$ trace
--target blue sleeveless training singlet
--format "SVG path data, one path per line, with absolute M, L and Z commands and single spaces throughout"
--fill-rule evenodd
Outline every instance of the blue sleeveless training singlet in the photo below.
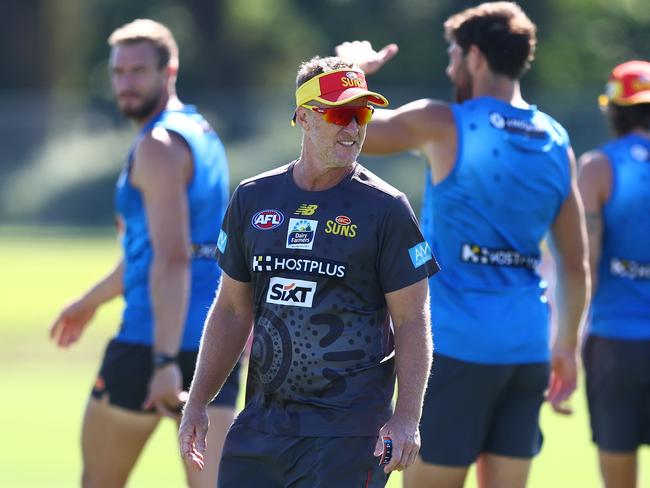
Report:
M 191 106 L 185 106 L 181 111 L 164 110 L 141 130 L 130 152 L 127 163 L 118 180 L 115 199 L 117 212 L 125 227 L 122 239 L 124 258 L 124 292 L 125 306 L 121 328 L 115 339 L 125 342 L 151 345 L 153 341 L 153 317 L 149 276 L 153 253 L 149 235 L 142 193 L 129 182 L 129 174 L 133 159 L 134 149 L 141 137 L 156 127 L 162 127 L 182 137 L 191 151 L 193 162 L 193 177 L 186 187 L 190 218 L 190 237 L 194 250 L 191 266 L 191 289 L 181 346 L 181 350 L 197 350 L 206 315 L 214 297 L 221 273 L 215 259 L 216 247 L 222 220 L 228 201 L 229 179 L 226 155 L 221 141 L 204 118 Z
M 424 233 L 444 271 L 430 281 L 432 324 L 435 348 L 440 354 L 466 361 L 482 363 L 523 363 L 547 361 L 549 357 L 548 338 L 548 309 L 541 280 L 536 270 L 540 256 L 540 244 L 570 191 L 570 167 L 567 154 L 569 142 L 567 133 L 557 122 L 534 107 L 522 110 L 488 96 L 452 105 L 458 136 L 457 161 L 449 176 L 434 186 L 428 170 L 421 221 Z
M 610 198 L 603 208 L 603 237 L 600 262 L 598 268 L 598 281 L 592 303 L 590 333 L 603 337 L 618 339 L 650 339 L 650 140 L 634 133 L 605 144 L 601 149 L 609 161 L 612 173 L 612 184 Z

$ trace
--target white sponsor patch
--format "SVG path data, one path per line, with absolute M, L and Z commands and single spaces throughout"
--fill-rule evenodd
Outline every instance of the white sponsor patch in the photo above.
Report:
M 271 303 L 283 305 L 311 308 L 317 284 L 316 282 L 307 281 L 277 277 L 271 277 L 266 299 L 267 303 Z
M 286 248 L 289 249 L 306 249 L 311 250 L 313 246 L 316 229 L 318 222 L 315 220 L 290 218 L 287 235 Z

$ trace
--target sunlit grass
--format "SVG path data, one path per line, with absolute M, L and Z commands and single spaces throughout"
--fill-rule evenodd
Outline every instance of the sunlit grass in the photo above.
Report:
M 0 487 L 77 487 L 81 466 L 79 441 L 81 417 L 86 399 L 96 373 L 105 343 L 114 333 L 119 323 L 120 300 L 116 301 L 101 311 L 78 345 L 64 351 L 58 350 L 47 339 L 47 328 L 62 306 L 110 269 L 119 256 L 119 246 L 110 231 L 90 232 L 90 238 L 72 229 L 64 235 L 34 231 L 0 229 L 0 382 L 3 400 L 1 409 L 3 441 L 0 445 L 0 457 L 3 467 L 0 471 Z M 595 449 L 591 446 L 583 391 L 579 391 L 573 400 L 576 413 L 572 418 L 560 418 L 545 407 L 542 416 L 545 439 L 543 451 L 534 463 L 529 486 L 536 488 L 578 488 L 599 486 Z M 175 425 L 166 420 L 147 446 L 132 476 L 129 487 L 178 487 L 184 485 L 182 470 L 175 446 Z M 650 450 L 644 449 L 642 459 L 646 472 L 650 463 Z M 399 487 L 399 476 L 393 476 L 388 486 Z M 473 477 L 466 486 L 476 487 Z

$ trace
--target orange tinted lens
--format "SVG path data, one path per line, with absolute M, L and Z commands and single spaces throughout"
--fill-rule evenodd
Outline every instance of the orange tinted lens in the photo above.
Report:
M 359 125 L 364 125 L 368 123 L 372 117 L 373 111 L 371 107 L 363 106 L 359 106 L 357 107 L 339 107 L 327 108 L 324 114 L 324 120 L 329 123 L 344 126 L 348 125 L 354 117 Z

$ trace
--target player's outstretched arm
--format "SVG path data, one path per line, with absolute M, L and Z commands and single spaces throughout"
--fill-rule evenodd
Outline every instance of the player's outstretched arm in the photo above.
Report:
M 575 176 L 575 161 L 572 151 L 568 150 L 571 169 L 571 187 L 569 195 L 565 200 L 551 229 L 550 243 L 556 265 L 557 281 L 556 300 L 558 312 L 558 329 L 552 350 L 551 377 L 549 387 L 546 395 L 554 410 L 559 413 L 567 414 L 571 413 L 571 409 L 563 405 L 577 386 L 578 340 L 579 330 L 584 318 L 590 295 L 590 285 L 586 231 L 584 211 Z
M 429 99 L 420 99 L 404 105 L 393 110 L 377 109 L 369 125 L 362 151 L 367 154 L 390 154 L 410 150 L 423 150 L 427 144 L 450 144 L 455 147 L 455 127 L 452 113 L 448 103 Z M 335 49 L 336 55 L 345 61 L 355 64 L 367 74 L 371 74 L 377 71 L 398 52 L 398 46 L 390 43 L 377 52 L 368 41 L 352 41 L 339 44 Z
M 202 338 L 194 376 L 179 428 L 179 439 L 181 455 L 187 464 L 197 469 L 203 469 L 203 459 L 206 449 L 206 439 L 208 427 L 207 405 L 218 392 L 233 368 L 243 350 L 252 327 L 253 317 L 253 308 L 252 289 L 250 284 L 232 279 L 224 272 L 219 290 L 207 318 Z
M 398 386 L 397 399 L 394 416 L 381 428 L 374 455 L 381 456 L 383 448 L 382 436 L 390 437 L 392 441 L 392 458 L 384 469 L 386 473 L 395 470 L 401 471 L 415 462 L 420 446 L 419 422 L 421 417 L 424 394 L 431 366 L 433 345 L 431 335 L 428 296 L 428 280 L 424 279 L 416 283 L 385 295 L 395 330 L 395 355 Z
M 94 285 L 85 293 L 81 297 L 64 307 L 49 329 L 50 338 L 60 347 L 67 347 L 78 341 L 86 327 L 100 306 L 118 296 L 122 293 L 123 260 L 120 260 L 112 271 Z
M 360 68 L 367 74 L 371 74 L 377 71 L 398 53 L 399 49 L 397 44 L 393 43 L 386 45 L 379 52 L 374 49 L 369 41 L 347 41 L 340 44 L 335 47 L 335 54 L 347 62 L 353 63 Z

